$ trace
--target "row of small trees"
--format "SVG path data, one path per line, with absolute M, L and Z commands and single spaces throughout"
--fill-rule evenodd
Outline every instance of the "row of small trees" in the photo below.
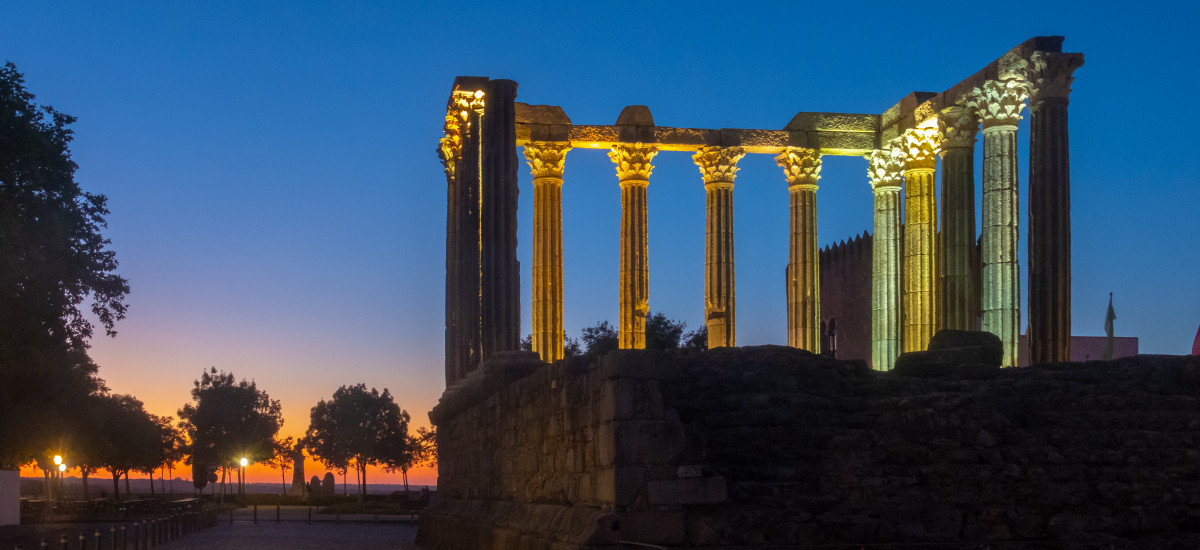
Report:
M 662 351 L 680 349 L 694 351 L 702 351 L 707 349 L 708 336 L 707 327 L 702 326 L 692 331 L 686 331 L 686 322 L 669 319 L 662 312 L 648 314 L 645 323 L 645 349 Z M 568 358 L 580 356 L 598 356 L 619 348 L 619 333 L 617 328 L 605 320 L 582 329 L 579 338 L 566 337 L 564 341 L 564 356 Z M 523 350 L 532 351 L 532 335 L 527 335 L 520 345 Z

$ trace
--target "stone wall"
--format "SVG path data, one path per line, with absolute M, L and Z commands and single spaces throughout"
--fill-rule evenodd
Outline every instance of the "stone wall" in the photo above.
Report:
M 422 516 L 420 540 L 431 548 L 628 548 L 621 540 L 674 548 L 738 548 L 805 544 L 934 543 L 1012 543 L 1019 547 L 1140 548 L 1200 545 L 1200 357 L 1139 356 L 1111 362 L 1072 363 L 1016 369 L 971 369 L 932 378 L 873 372 L 860 361 L 836 361 L 786 347 L 764 346 L 675 355 L 625 351 L 586 366 L 561 362 L 547 367 L 509 353 L 449 391 L 431 415 L 438 427 L 441 456 L 439 498 Z
M 0 470 L 0 526 L 20 524 L 20 501 L 19 494 L 20 483 L 19 470 Z
M 870 366 L 871 352 L 871 285 L 872 263 L 872 236 L 864 231 L 863 235 L 827 247 L 820 252 L 821 318 L 828 324 L 832 318 L 836 325 L 836 357 L 844 359 L 864 359 Z

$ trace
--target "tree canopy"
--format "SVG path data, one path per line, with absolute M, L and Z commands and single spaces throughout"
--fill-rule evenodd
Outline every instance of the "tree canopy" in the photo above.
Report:
M 386 387 L 382 393 L 373 388 L 369 390 L 361 384 L 339 387 L 328 401 L 322 399 L 311 409 L 309 426 L 302 444 L 314 456 L 330 467 L 337 469 L 355 468 L 361 496 L 365 494 L 367 466 L 383 464 L 390 468 L 407 470 L 415 458 L 411 451 L 408 433 L 409 414 L 397 406 Z
M 266 392 L 258 389 L 254 381 L 243 380 L 236 382 L 233 374 L 211 368 L 195 381 L 191 394 L 193 402 L 186 404 L 178 411 L 181 426 L 187 434 L 190 441 L 189 450 L 194 464 L 208 465 L 211 472 L 216 467 L 230 467 L 243 457 L 255 462 L 269 459 L 274 453 L 275 438 L 283 422 L 279 400 L 271 400 Z
M 47 453 L 69 429 L 68 412 L 85 397 L 104 389 L 85 350 L 94 331 L 93 317 L 109 335 L 115 335 L 114 324 L 126 314 L 127 281 L 116 274 L 117 258 L 102 233 L 108 213 L 106 196 L 83 192 L 74 178 L 77 167 L 70 154 L 73 117 L 35 103 L 35 97 L 25 86 L 24 77 L 11 62 L 0 68 L 0 328 L 0 418 L 22 419 L 18 422 L 0 422 L 0 468 L 11 469 Z

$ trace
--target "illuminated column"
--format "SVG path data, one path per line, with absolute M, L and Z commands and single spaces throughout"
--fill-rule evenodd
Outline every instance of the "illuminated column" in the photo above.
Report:
M 960 106 L 944 109 L 937 117 L 942 139 L 940 147 L 942 193 L 940 254 L 941 278 L 938 299 L 940 305 L 938 319 L 939 327 L 956 330 L 976 330 L 979 307 L 972 267 L 977 264 L 976 230 L 974 200 L 974 147 L 978 124 L 973 112 Z
M 692 158 L 700 169 L 705 184 L 707 211 L 706 219 L 705 274 L 705 313 L 709 348 L 735 346 L 734 252 L 732 194 L 737 168 L 736 164 L 744 155 L 742 148 L 710 146 L 701 148 Z
M 900 268 L 900 238 L 901 184 L 903 165 L 903 153 L 898 147 L 873 151 L 868 157 L 869 167 L 868 173 L 874 196 L 874 210 L 872 256 L 872 367 L 876 370 L 891 370 L 900 352 L 901 334 L 899 298 Z
M 816 196 L 821 165 L 821 156 L 818 150 L 791 147 L 776 157 L 776 161 L 784 170 L 790 196 L 789 239 L 789 250 L 786 293 L 787 313 L 788 345 L 817 353 L 821 353 L 819 265 L 817 230 Z
M 1071 317 L 1071 272 L 1070 191 L 1067 111 L 1072 72 L 1083 64 L 1082 55 L 1038 52 L 1033 55 L 1029 73 L 1030 97 L 1029 231 L 1028 239 L 1029 268 L 1029 346 L 1031 363 L 1070 361 Z
M 534 190 L 533 210 L 532 329 L 532 347 L 544 362 L 551 362 L 563 358 L 563 275 L 561 193 L 566 154 L 571 148 L 567 142 L 531 142 L 524 146 L 524 155 L 532 171 Z
M 982 329 L 997 334 L 1003 345 L 1002 366 L 1016 366 L 1018 359 L 1017 349 L 1020 325 L 1020 283 L 1018 253 L 1018 231 L 1019 209 L 1016 135 L 1017 127 L 1027 94 L 1025 84 L 1018 80 L 986 81 L 969 95 L 968 104 L 980 117 L 984 139 L 982 246 L 983 278 L 982 300 L 983 316 Z
M 653 145 L 646 145 L 640 143 L 615 145 L 610 150 L 609 157 L 615 164 L 621 191 L 620 278 L 619 293 L 619 349 L 645 349 L 645 320 L 648 313 L 648 242 L 646 193 L 652 168 L 651 161 L 659 150 Z
M 902 137 L 904 150 L 904 250 L 903 271 L 903 352 L 925 350 L 936 329 L 937 303 L 935 293 L 937 278 L 936 268 L 937 216 L 935 174 L 938 133 L 937 128 L 919 128 L 907 130 Z

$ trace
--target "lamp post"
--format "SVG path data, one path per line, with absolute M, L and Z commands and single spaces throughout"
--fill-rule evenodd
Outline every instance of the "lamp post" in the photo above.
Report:
M 244 488 L 245 482 L 244 475 L 245 469 L 248 464 L 248 459 L 244 457 L 240 459 L 240 464 L 241 468 L 239 474 L 240 491 L 240 495 L 243 500 L 245 499 L 245 495 Z
M 58 477 L 56 491 L 56 495 L 61 496 L 63 488 L 63 475 L 67 469 L 67 465 L 59 462 L 58 467 Z
M 57 499 L 59 491 L 59 479 L 64 468 L 63 463 L 63 458 L 59 455 L 53 455 L 53 462 L 57 468 L 51 470 L 50 485 L 47 489 L 48 494 L 51 500 Z

